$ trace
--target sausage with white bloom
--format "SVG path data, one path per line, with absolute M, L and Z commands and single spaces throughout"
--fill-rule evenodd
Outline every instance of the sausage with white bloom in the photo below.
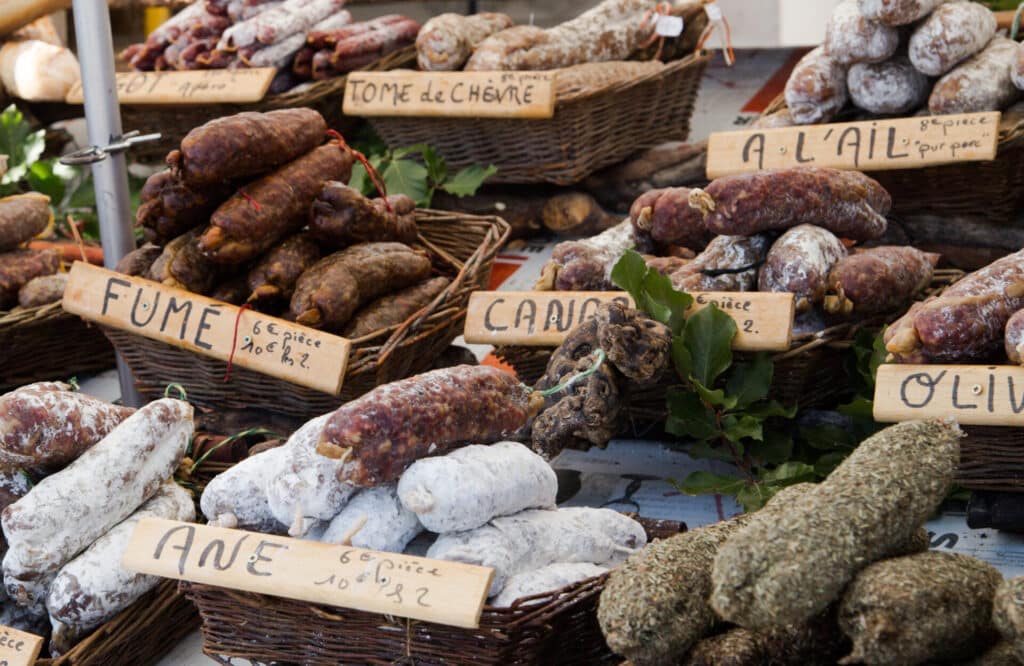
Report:
M 348 539 L 353 547 L 379 551 L 400 553 L 424 529 L 415 513 L 403 507 L 396 493 L 396 484 L 389 484 L 360 491 L 330 523 L 324 533 L 318 540 L 325 543 L 340 544 Z

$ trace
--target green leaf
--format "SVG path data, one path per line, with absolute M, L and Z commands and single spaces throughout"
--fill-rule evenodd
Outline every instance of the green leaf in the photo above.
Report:
M 436 186 L 445 182 L 448 175 L 447 162 L 430 146 L 428 145 L 423 147 L 422 153 L 421 153 L 428 171 L 428 177 L 431 183 Z
M 723 389 L 712 390 L 707 388 L 695 381 L 691 381 L 692 386 L 698 395 L 702 398 L 705 403 L 714 407 L 720 407 L 725 410 L 729 410 L 736 406 L 736 398 L 732 396 L 727 396 Z
M 762 471 L 760 478 L 760 482 L 782 487 L 808 481 L 814 481 L 816 477 L 814 469 L 812 466 L 802 462 L 790 461 L 777 466 L 775 469 Z
M 722 419 L 723 432 L 724 436 L 731 442 L 738 443 L 745 439 L 752 439 L 758 441 L 763 441 L 763 424 L 761 420 L 755 417 L 745 415 L 739 416 L 729 415 Z
M 16 183 L 24 178 L 28 172 L 29 167 L 38 160 L 45 148 L 45 130 L 33 131 L 21 112 L 12 104 L 0 114 L 0 154 L 8 155 L 8 171 L 0 182 L 5 183 Z
M 712 304 L 700 310 L 688 318 L 683 336 L 692 358 L 692 376 L 703 385 L 711 386 L 722 372 L 728 369 L 732 361 L 731 343 L 738 330 L 733 319 Z
M 788 408 L 773 400 L 766 402 L 762 402 L 755 405 L 748 406 L 743 412 L 746 414 L 762 420 L 774 417 L 783 417 L 791 419 L 796 415 L 798 408 L 795 406 Z
M 676 387 L 667 389 L 666 396 L 666 402 L 669 412 L 665 427 L 667 432 L 674 435 L 690 437 L 699 440 L 708 439 L 718 436 L 719 432 L 714 412 L 702 403 L 696 394 L 687 390 Z
M 743 508 L 745 512 L 749 513 L 761 509 L 774 495 L 777 492 L 778 488 L 762 484 L 755 483 L 744 485 L 736 494 L 736 500 Z
M 851 449 L 856 445 L 856 441 L 849 431 L 839 426 L 828 424 L 811 426 L 801 426 L 798 431 L 800 438 L 812 448 L 823 451 L 834 451 L 838 449 Z
M 767 397 L 769 392 L 773 377 L 774 364 L 769 355 L 763 351 L 753 356 L 750 360 L 735 364 L 726 384 L 726 389 L 728 394 L 736 397 L 736 406 L 742 409 Z
M 884 337 L 885 329 L 874 336 L 866 330 L 860 329 L 854 339 L 853 351 L 857 361 L 857 371 L 868 390 L 873 391 L 878 368 L 884 361 L 888 354 L 885 348 Z
M 499 170 L 493 165 L 483 167 L 479 165 L 471 165 L 459 171 L 451 178 L 446 181 L 439 187 L 449 193 L 461 197 L 475 194 L 486 179 L 495 174 Z
M 744 479 L 702 471 L 696 471 L 691 473 L 680 483 L 675 484 L 679 490 L 689 495 L 714 494 L 733 495 L 741 491 L 747 483 Z
M 734 458 L 733 454 L 727 447 L 713 445 L 710 441 L 702 440 L 692 443 L 686 450 L 689 456 L 696 459 L 705 459 L 729 462 L 733 462 Z
M 646 297 L 642 309 L 648 312 L 656 320 L 669 326 L 674 335 L 681 334 L 685 325 L 687 311 L 695 300 L 688 294 L 678 291 L 673 287 L 670 279 L 657 271 L 648 269 L 643 281 L 643 286 Z
M 63 203 L 66 191 L 65 180 L 54 172 L 54 162 L 49 160 L 35 162 L 29 169 L 26 175 L 26 179 L 32 190 L 49 196 L 53 206 L 59 206 Z
M 842 414 L 857 418 L 873 419 L 873 401 L 867 399 L 859 396 L 849 403 L 838 407 L 837 411 Z
M 773 429 L 769 429 L 764 432 L 764 436 L 763 443 L 756 448 L 756 453 L 764 463 L 771 464 L 781 464 L 791 459 L 793 452 L 793 439 L 788 433 Z
M 411 154 L 416 153 L 423 155 L 426 150 L 430 149 L 429 145 L 422 143 L 409 146 L 392 151 L 392 159 L 397 160 L 401 159 Z
M 427 171 L 426 167 L 412 160 L 396 159 L 387 164 L 381 174 L 383 180 L 389 194 L 405 194 L 415 201 L 418 206 L 429 206 L 428 194 Z
M 674 365 L 679 376 L 683 380 L 690 381 L 693 371 L 693 360 L 684 338 L 680 336 L 674 336 L 672 342 L 672 347 L 671 351 Z
M 644 300 L 644 283 L 648 268 L 642 256 L 634 250 L 627 250 L 620 258 L 613 267 L 610 276 L 613 283 L 631 295 L 638 308 L 642 307 Z
M 349 186 L 368 196 L 377 195 L 377 191 L 364 166 L 361 162 L 357 162 L 353 167 L 351 176 L 349 182 Z M 368 157 L 368 161 L 379 173 L 383 165 L 390 159 L 384 154 L 379 154 Z

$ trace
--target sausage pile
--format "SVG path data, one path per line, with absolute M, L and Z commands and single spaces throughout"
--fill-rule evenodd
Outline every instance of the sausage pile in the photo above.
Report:
M 406 551 L 415 538 L 418 553 L 433 538 L 427 557 L 494 567 L 497 572 L 489 594 L 492 604 L 508 606 L 517 598 L 555 589 L 602 573 L 646 543 L 645 531 L 633 520 L 608 509 L 556 509 L 557 476 L 546 460 L 525 445 L 506 439 L 524 428 L 534 409 L 529 390 L 500 369 L 459 365 L 386 385 L 302 426 L 282 446 L 258 452 L 209 482 L 201 498 L 201 509 L 211 524 L 277 533 L 324 542 L 394 552 Z
M 264 313 L 288 318 L 301 324 L 358 338 L 401 324 L 441 295 L 450 284 L 449 278 L 435 275 L 427 252 L 416 247 L 415 203 L 404 194 L 371 200 L 347 185 L 356 156 L 340 139 L 327 140 L 326 122 L 315 110 L 288 109 L 261 114 L 249 112 L 217 119 L 191 131 L 167 158 L 169 168 L 148 178 L 136 217 L 149 243 L 124 257 L 117 270 L 239 305 L 246 303 Z
M 157 584 L 160 578 L 129 572 L 119 565 L 137 521 L 149 517 L 191 521 L 196 517 L 192 496 L 170 479 L 181 463 L 193 431 L 192 409 L 187 403 L 171 399 L 158 400 L 138 410 L 115 405 L 75 392 L 66 384 L 51 382 L 28 385 L 0 397 L 0 503 L 2 507 L 3 584 L 0 611 L 4 624 L 50 638 L 51 655 L 63 655 L 90 632 L 125 609 Z
M 895 313 L 930 282 L 938 256 L 900 245 L 850 249 L 853 243 L 876 240 L 885 233 L 892 198 L 878 182 L 860 172 L 811 167 L 797 167 L 718 178 L 703 189 L 670 188 L 647 191 L 633 203 L 628 221 L 593 238 L 559 243 L 543 272 L 537 288 L 563 290 L 613 290 L 610 272 L 627 248 L 646 254 L 649 266 L 669 276 L 675 288 L 684 291 L 744 291 L 787 292 L 795 294 L 797 311 L 808 326 L 821 326 L 823 317 L 846 319 Z
M 61 253 L 56 250 L 33 250 L 22 247 L 25 243 L 45 231 L 53 219 L 47 196 L 35 193 L 10 196 L 0 199 L 0 312 L 19 306 L 29 308 L 56 302 L 62 298 L 64 277 L 58 275 L 61 265 Z
M 351 14 L 343 8 L 343 0 L 198 0 L 150 33 L 145 43 L 130 46 L 121 55 L 134 69 L 147 71 L 272 67 L 280 71 L 271 86 L 271 93 L 283 92 L 304 81 L 326 79 L 366 66 L 393 52 L 412 45 L 420 29 L 418 22 L 403 16 L 390 15 L 363 22 L 353 22 Z
M 890 115 L 921 113 L 932 115 L 1003 110 L 1021 98 L 1024 87 L 1024 46 L 997 34 L 997 23 L 993 12 L 981 3 L 964 0 L 844 0 L 835 9 L 827 25 L 825 43 L 808 54 L 797 64 L 784 89 L 788 110 L 764 119 L 761 126 L 776 127 L 797 124 L 828 123 L 850 103 L 869 114 Z

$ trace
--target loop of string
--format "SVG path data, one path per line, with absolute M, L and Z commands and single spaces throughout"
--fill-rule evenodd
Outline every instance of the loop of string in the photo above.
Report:
M 264 436 L 277 439 L 284 439 L 285 435 L 263 428 L 256 427 L 248 429 L 225 438 L 204 452 L 191 466 L 189 470 L 190 476 L 212 454 L 224 446 L 244 438 L 251 436 Z
M 551 388 L 538 392 L 541 396 L 547 398 L 569 388 L 578 382 L 592 375 L 598 371 L 606 359 L 606 355 L 603 349 L 598 348 L 594 352 L 595 362 L 593 366 L 586 370 L 574 375 L 567 380 Z
M 238 193 L 251 205 L 255 208 L 257 212 L 262 212 L 262 206 L 243 188 L 239 188 Z
M 244 311 L 252 309 L 251 304 L 245 303 L 239 307 L 234 326 L 234 330 L 231 349 L 223 382 L 227 383 L 230 379 L 237 346 L 239 325 L 241 317 Z
M 164 394 L 164 398 L 169 398 L 172 390 L 178 392 L 178 399 L 183 401 L 187 400 L 187 394 L 185 388 L 181 384 L 175 383 L 170 383 L 165 389 Z
M 328 129 L 326 133 L 329 137 L 333 138 L 338 141 L 341 146 L 351 151 L 356 158 L 364 167 L 368 176 L 380 195 L 388 212 L 393 212 L 393 208 L 387 198 L 387 192 L 386 185 L 377 171 L 362 152 L 350 147 L 340 133 L 332 129 Z
M 723 56 L 727 65 L 732 66 L 735 61 L 735 55 L 731 39 L 731 30 L 727 20 L 714 0 L 705 5 L 705 10 L 710 21 L 698 41 L 697 47 L 698 51 L 704 49 L 707 42 L 710 37 L 716 30 L 721 25 L 723 32 Z

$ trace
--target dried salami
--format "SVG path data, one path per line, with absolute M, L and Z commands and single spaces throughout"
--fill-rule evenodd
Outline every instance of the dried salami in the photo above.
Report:
M 954 69 L 936 83 L 929 100 L 929 109 L 934 114 L 968 113 L 1000 110 L 1010 105 L 1021 97 L 1021 91 L 1014 85 L 1012 74 L 1018 51 L 1017 43 L 1004 37 L 995 37 L 985 49 Z
M 23 308 L 30 308 L 43 306 L 61 301 L 68 281 L 68 273 L 58 273 L 58 274 L 34 278 L 28 282 L 19 290 L 18 301 L 19 306 Z
M 351 546 L 377 551 L 402 553 L 413 538 L 420 534 L 424 529 L 415 513 L 403 506 L 396 493 L 396 484 L 392 483 L 360 491 L 330 522 L 319 541 L 326 543 L 341 543 L 348 537 Z
M 892 312 L 903 306 L 916 294 L 926 287 L 931 280 L 938 255 L 921 252 L 913 247 L 893 246 L 881 246 L 863 250 L 838 261 L 833 267 L 828 277 L 828 295 L 825 300 L 825 310 L 831 314 L 867 316 Z
M 878 114 L 904 114 L 918 109 L 927 102 L 931 86 L 930 80 L 916 69 L 905 56 L 898 56 L 884 62 L 875 64 L 856 64 L 850 68 L 847 81 L 850 97 L 855 105 L 864 110 Z
M 708 232 L 700 211 L 690 206 L 689 201 L 690 188 L 682 187 L 649 190 L 636 199 L 630 208 L 630 220 L 637 236 L 646 234 L 658 245 L 675 245 L 698 251 L 705 247 L 713 235 Z
M 416 241 L 418 231 L 415 219 L 415 203 L 410 197 L 401 194 L 388 196 L 386 200 L 378 198 L 370 199 L 357 190 L 340 182 L 330 181 L 324 183 L 310 209 L 309 226 L 311 234 L 318 240 L 339 249 L 358 243 L 390 241 L 412 243 Z
M 200 508 L 209 523 L 216 526 L 244 529 L 267 533 L 285 533 L 286 526 L 277 521 L 271 511 L 267 496 L 267 482 L 284 466 L 286 451 L 285 446 L 279 446 L 248 457 L 212 479 L 204 489 L 200 501 Z
M 765 259 L 772 242 L 767 235 L 759 234 L 752 236 L 719 236 L 712 240 L 701 254 L 692 261 L 669 276 L 675 289 L 685 291 L 752 291 L 757 289 L 758 273 Z
M 892 26 L 908 25 L 926 16 L 947 0 L 859 0 L 859 8 L 865 18 Z
M 877 63 L 888 59 L 895 54 L 900 42 L 899 31 L 891 26 L 869 19 L 862 14 L 858 0 L 843 0 L 834 10 L 826 27 L 824 49 L 827 54 L 841 64 L 846 65 L 857 63 Z
M 1024 363 L 1024 310 L 1020 310 L 1010 317 L 1006 324 L 1004 336 L 1004 346 L 1007 358 L 1011 363 L 1020 364 Z
M 343 336 L 350 339 L 356 339 L 401 324 L 434 301 L 450 284 L 451 280 L 445 277 L 437 277 L 407 288 L 390 295 L 383 296 L 356 312 L 352 319 L 342 332 Z
M 512 26 L 513 20 L 506 14 L 486 12 L 470 16 L 453 13 L 444 13 L 432 18 L 424 24 L 416 40 L 417 60 L 420 69 L 424 71 L 453 71 L 461 69 L 473 52 L 484 39 L 495 33 Z
M 19 292 L 24 285 L 36 277 L 55 274 L 59 270 L 61 255 L 59 251 L 50 249 L 41 251 L 26 249 L 20 249 L 0 254 L 0 311 L 10 308 L 17 304 Z
M 610 274 L 613 267 L 626 250 L 637 248 L 638 242 L 633 225 L 628 219 L 618 225 L 590 238 L 560 243 L 554 248 L 551 259 L 543 270 L 537 288 L 567 291 L 612 290 L 616 287 L 611 281 Z
M 207 223 L 210 216 L 222 202 L 230 196 L 232 189 L 227 183 L 192 187 L 183 183 L 169 171 L 165 170 L 149 177 L 142 188 L 140 205 L 136 213 L 136 223 L 143 228 L 147 241 L 163 244 L 192 229 Z
M 152 243 L 147 243 L 142 246 L 130 252 L 120 259 L 114 271 L 131 276 L 147 276 L 154 262 L 162 255 L 163 251 L 160 247 Z
M 321 255 L 320 247 L 309 234 L 301 233 L 290 237 L 264 255 L 249 272 L 246 279 L 249 302 L 255 303 L 257 308 L 262 310 L 290 300 L 299 277 L 320 259 Z
M 829 122 L 842 110 L 848 100 L 847 79 L 847 67 L 825 52 L 824 47 L 818 47 L 803 57 L 794 69 L 786 83 L 784 96 L 793 121 L 798 125 L 824 123 Z
M 50 198 L 44 195 L 35 193 L 29 193 L 0 198 L 0 251 L 10 250 L 15 248 L 42 233 L 53 220 L 53 215 L 49 206 Z
M 940 76 L 948 72 L 960 62 L 981 51 L 996 34 L 997 22 L 993 12 L 980 3 L 967 0 L 959 0 L 942 4 L 916 29 L 910 39 L 908 53 L 910 60 L 919 71 L 929 76 Z
M 811 225 L 801 225 L 790 229 L 771 246 L 758 278 L 758 290 L 764 292 L 787 292 L 795 294 L 796 312 L 805 312 L 824 300 L 830 270 L 835 263 L 847 256 L 847 251 L 841 240 L 825 229 Z

